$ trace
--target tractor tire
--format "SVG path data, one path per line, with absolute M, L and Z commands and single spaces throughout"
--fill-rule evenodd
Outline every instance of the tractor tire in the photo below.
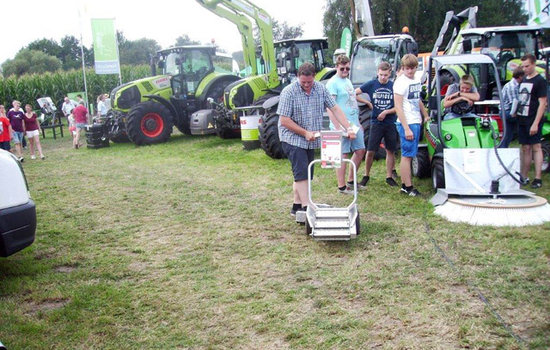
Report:
M 541 169 L 543 173 L 546 172 L 550 172 L 550 141 L 544 139 L 541 143 L 541 147 L 543 155 L 542 169 Z
M 283 159 L 287 157 L 283 151 L 281 143 L 279 138 L 278 127 L 279 115 L 274 112 L 269 112 L 262 117 L 262 121 L 259 126 L 259 135 L 260 143 L 261 147 L 268 156 L 274 159 Z
M 172 117 L 169 110 L 161 104 L 154 101 L 147 101 L 134 106 L 129 112 L 127 120 L 127 132 L 131 141 L 138 145 L 146 145 L 166 142 L 172 133 L 173 125 Z
M 432 181 L 433 188 L 437 190 L 439 188 L 445 188 L 444 164 L 442 158 L 434 158 L 433 162 L 432 163 L 431 173 Z
M 411 164 L 411 172 L 413 176 L 420 178 L 425 178 L 430 176 L 430 161 L 429 156 L 428 149 L 423 147 L 418 149 L 417 155 L 412 159 Z

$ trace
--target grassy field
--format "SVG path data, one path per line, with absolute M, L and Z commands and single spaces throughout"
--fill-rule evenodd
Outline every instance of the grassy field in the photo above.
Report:
M 550 348 L 550 225 L 521 228 L 486 228 L 450 223 L 432 214 L 430 180 L 414 180 L 427 198 L 408 198 L 384 184 L 383 162 L 376 162 L 368 189 L 360 193 L 361 235 L 351 242 L 326 243 L 313 241 L 289 215 L 292 180 L 288 160 L 271 160 L 260 150 L 244 152 L 239 140 L 174 135 L 167 144 L 138 148 L 130 144 L 116 144 L 102 150 L 71 149 L 69 137 L 43 140 L 47 160 L 31 161 L 27 155 L 24 167 L 37 210 L 38 226 L 34 245 L 0 262 L 0 340 L 10 349 L 366 349 L 507 349 Z M 350 198 L 337 194 L 333 171 L 317 171 L 314 194 L 319 201 L 339 204 Z M 550 177 L 545 174 L 539 196 L 550 197 Z

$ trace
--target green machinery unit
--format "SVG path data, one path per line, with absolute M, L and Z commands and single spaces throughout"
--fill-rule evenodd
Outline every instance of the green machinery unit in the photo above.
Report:
M 110 136 L 113 141 L 123 141 L 127 137 L 137 145 L 150 144 L 165 142 L 171 134 L 174 124 L 182 133 L 190 134 L 190 127 L 189 118 L 192 113 L 207 106 L 209 99 L 221 100 L 225 86 L 239 79 L 236 75 L 222 73 L 215 71 L 212 59 L 215 55 L 215 47 L 209 46 L 181 46 L 159 51 L 156 56 L 152 66 L 158 66 L 162 71 L 162 75 L 156 75 L 118 86 L 111 93 L 112 115 L 107 122 Z
M 500 100 L 488 101 L 487 105 L 481 101 L 474 111 L 478 112 L 477 117 L 465 116 L 444 121 L 444 111 L 442 105 L 444 97 L 441 92 L 444 77 L 441 73 L 449 67 L 460 63 L 466 73 L 472 74 L 473 70 L 480 70 L 482 65 L 487 69 L 496 72 L 497 68 L 495 64 L 487 55 L 445 55 L 441 56 L 430 57 L 428 62 L 429 70 L 436 74 L 429 76 L 428 85 L 428 99 L 430 122 L 424 124 L 423 133 L 425 144 L 420 144 L 417 156 L 412 160 L 412 174 L 418 177 L 427 177 L 431 175 L 434 188 L 445 188 L 444 163 L 444 148 L 464 149 L 493 148 L 498 139 L 498 124 L 492 117 L 499 116 L 504 120 L 504 115 L 498 111 L 503 111 Z M 500 81 L 496 81 L 497 96 L 500 97 L 501 89 Z

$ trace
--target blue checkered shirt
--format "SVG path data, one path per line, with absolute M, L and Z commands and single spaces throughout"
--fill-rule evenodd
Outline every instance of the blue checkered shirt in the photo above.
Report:
M 519 100 L 519 84 L 514 78 L 504 85 L 504 86 L 502 90 L 502 97 L 505 111 L 509 113 L 511 112 L 511 111 L 513 100 Z
M 322 128 L 323 114 L 326 108 L 331 108 L 335 106 L 336 102 L 324 85 L 315 81 L 308 96 L 301 87 L 298 80 L 282 90 L 277 110 L 277 114 L 288 117 L 301 127 L 308 131 L 320 131 Z M 320 139 L 318 138 L 314 141 L 307 141 L 304 137 L 289 130 L 281 125 L 281 118 L 278 123 L 280 141 L 298 147 L 306 149 L 320 148 Z

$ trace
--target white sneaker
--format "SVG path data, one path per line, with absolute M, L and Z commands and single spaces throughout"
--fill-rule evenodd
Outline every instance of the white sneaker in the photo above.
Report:
M 35 155 L 31 155 L 31 159 L 34 160 L 36 159 L 36 156 Z

